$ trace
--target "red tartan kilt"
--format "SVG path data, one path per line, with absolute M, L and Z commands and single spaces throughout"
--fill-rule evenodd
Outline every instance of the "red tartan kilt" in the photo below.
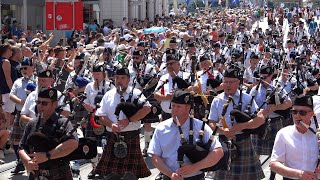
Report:
M 116 140 L 116 136 L 112 133 L 109 133 L 107 137 L 107 144 L 104 148 L 104 150 L 101 158 L 97 165 L 96 169 L 96 173 L 103 176 L 106 176 L 112 173 L 119 174 L 117 175 L 123 176 L 127 172 L 134 174 L 138 178 L 142 178 L 150 176 L 151 174 L 150 170 L 149 170 L 145 161 L 142 155 L 140 147 L 140 137 L 138 133 L 134 138 L 125 136 L 125 140 L 124 140 L 127 144 L 128 150 L 128 154 L 125 158 L 121 159 L 116 158 L 113 153 L 113 148 Z

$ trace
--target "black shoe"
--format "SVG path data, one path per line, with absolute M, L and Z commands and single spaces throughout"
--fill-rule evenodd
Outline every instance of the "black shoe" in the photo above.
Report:
M 94 178 L 96 174 L 94 168 L 88 175 L 88 179 L 93 179 Z
M 161 172 L 156 176 L 155 180 L 162 180 L 163 178 L 163 174 Z
M 21 163 L 23 162 L 19 162 L 15 168 L 15 169 L 11 171 L 11 173 L 16 174 L 17 174 L 25 170 L 25 168 L 23 164 Z

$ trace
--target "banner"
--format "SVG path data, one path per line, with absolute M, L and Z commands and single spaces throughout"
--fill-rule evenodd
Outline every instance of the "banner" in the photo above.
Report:
M 46 30 L 78 30 L 83 29 L 83 6 L 82 2 L 46 2 Z

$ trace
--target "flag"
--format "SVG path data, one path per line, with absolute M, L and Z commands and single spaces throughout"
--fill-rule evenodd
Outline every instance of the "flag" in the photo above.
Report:
M 211 7 L 215 2 L 215 0 L 212 0 L 211 3 Z
M 187 5 L 188 6 L 189 6 L 190 0 L 185 0 Z
M 202 0 L 203 4 L 207 3 L 206 2 L 206 0 Z

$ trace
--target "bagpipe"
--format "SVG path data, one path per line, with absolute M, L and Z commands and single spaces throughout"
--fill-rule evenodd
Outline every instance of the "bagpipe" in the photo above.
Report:
M 181 147 L 180 145 L 177 151 L 178 154 L 177 161 L 181 168 L 182 164 L 183 166 L 184 160 L 183 161 L 184 154 L 192 163 L 196 163 L 207 157 L 210 152 L 210 148 L 212 143 L 214 139 L 214 136 L 217 130 L 217 128 L 215 129 L 208 142 L 204 144 L 205 143 L 201 144 L 199 143 L 193 144 L 193 119 L 191 116 L 190 118 L 189 142 L 187 142 L 182 131 L 181 126 L 179 121 L 176 116 L 176 122 L 179 129 L 180 136 L 181 140 Z M 208 171 L 225 170 L 227 169 L 228 155 L 229 155 L 227 151 L 226 152 L 226 148 L 223 143 L 224 155 L 215 165 L 206 168 L 201 170 L 202 171 Z
M 37 130 L 28 137 L 27 142 L 30 152 L 30 153 L 37 152 L 47 152 L 55 148 L 60 144 L 68 140 L 77 129 L 78 125 L 74 126 L 70 131 L 67 131 L 67 125 L 70 120 L 69 119 L 65 121 L 59 129 L 56 129 L 54 138 L 49 136 L 39 128 L 41 119 L 42 117 L 38 114 Z M 64 161 L 69 161 L 83 159 L 91 159 L 97 156 L 97 143 L 95 138 L 79 138 L 79 144 L 77 148 L 67 156 L 52 160 L 49 160 L 55 162 Z M 54 129 L 57 125 L 53 125 Z M 59 137 L 61 138 L 56 138 Z
M 196 140 L 195 145 L 193 142 L 193 126 L 194 110 L 193 112 L 194 96 L 195 95 L 194 91 L 191 91 L 190 104 L 191 102 L 190 119 L 189 142 L 189 143 L 184 139 L 184 135 L 182 131 L 180 123 L 177 117 L 175 117 L 176 122 L 179 129 L 181 141 L 181 146 L 177 149 L 178 155 L 177 160 L 181 167 L 183 165 L 183 158 L 185 154 L 189 160 L 193 163 L 199 162 L 206 157 L 210 152 L 210 148 L 211 146 L 218 128 L 217 125 L 215 128 L 207 143 L 203 143 L 204 130 L 206 123 L 207 125 L 208 119 L 207 119 L 209 112 L 209 103 L 207 99 L 200 88 L 200 96 L 203 100 L 205 104 L 206 108 L 206 112 L 201 129 L 199 132 L 199 136 Z M 222 147 L 224 152 L 224 156 L 214 165 L 201 170 L 204 171 L 210 171 L 223 170 L 227 170 L 229 166 L 228 162 L 230 157 L 229 148 L 228 150 L 227 144 L 222 142 Z M 197 78 L 195 67 L 193 64 L 194 72 L 191 77 L 193 81 L 196 76 Z
M 138 112 L 152 95 L 151 93 L 147 98 L 146 96 L 146 100 L 142 102 L 140 101 L 139 100 L 148 86 L 149 82 L 151 82 L 151 79 L 143 89 L 139 95 L 132 101 L 133 93 L 133 91 L 135 87 L 136 81 L 134 81 L 134 84 L 127 100 L 119 103 L 116 107 L 115 111 L 115 115 L 117 115 L 118 116 L 121 110 L 124 114 L 125 114 L 127 118 L 130 118 L 131 117 Z M 155 118 L 159 115 L 161 114 L 161 107 L 156 103 L 152 104 L 151 105 L 151 112 L 150 112 L 142 119 L 150 119 Z M 170 82 L 167 80 L 165 81 L 164 81 L 162 85 L 155 89 L 155 92 L 159 91 L 167 82 Z
M 118 134 L 116 134 L 116 137 L 117 139 L 115 143 L 113 148 L 113 152 L 114 156 L 120 159 L 122 159 L 126 157 L 128 153 L 127 145 L 125 141 L 124 140 L 124 136 L 122 136 Z M 121 86 L 119 86 L 119 90 L 120 98 L 121 101 L 120 104 L 118 104 L 115 111 L 115 115 L 117 116 L 117 120 L 119 121 L 119 115 L 121 110 L 125 110 L 123 109 L 119 109 L 118 107 L 121 103 L 125 103 L 124 97 L 123 95 L 123 91 Z M 127 116 L 128 118 L 132 116 Z M 134 87 L 133 88 L 134 90 Z

